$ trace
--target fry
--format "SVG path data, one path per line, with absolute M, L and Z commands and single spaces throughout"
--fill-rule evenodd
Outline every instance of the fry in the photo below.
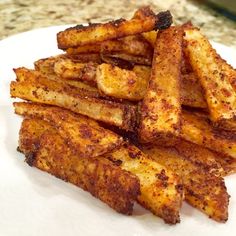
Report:
M 182 111 L 182 123 L 180 135 L 183 139 L 205 147 L 236 159 L 236 141 L 235 137 L 232 137 L 231 133 L 226 131 L 225 131 L 224 135 L 221 130 L 216 129 L 209 124 L 208 117 L 204 115 L 197 113 L 191 113 L 186 111 Z
M 179 131 L 181 106 L 180 99 L 180 73 L 182 54 L 182 41 L 183 33 L 181 28 L 172 27 L 170 28 L 159 32 L 158 39 L 154 51 L 154 55 L 151 75 L 148 89 L 141 105 L 140 125 L 139 130 L 139 135 L 141 142 L 151 142 L 158 138 L 158 136 L 163 136 L 176 135 Z
M 66 49 L 70 47 L 74 47 L 101 42 L 107 40 L 123 37 L 149 31 L 155 29 L 162 29 L 167 28 L 171 25 L 172 21 L 172 17 L 169 11 L 161 12 L 156 15 L 152 11 L 149 7 L 144 7 L 139 9 L 139 13 L 135 12 L 136 16 L 138 15 L 142 15 L 142 17 L 139 17 L 128 20 L 121 19 L 103 24 L 91 24 L 87 26 L 80 25 L 70 28 L 58 33 L 57 36 L 58 48 L 62 49 Z
M 137 176 L 140 182 L 140 187 L 141 193 L 138 197 L 138 202 L 143 206 L 148 209 L 154 214 L 164 219 L 166 223 L 174 224 L 179 222 L 179 211 L 182 204 L 183 197 L 182 184 L 181 180 L 172 172 L 145 156 L 139 149 L 132 145 L 126 144 L 118 149 L 112 152 L 105 155 L 109 160 L 116 161 L 122 169 L 127 171 Z
M 110 161 L 102 157 L 96 158 L 92 157 L 86 158 L 81 157 L 71 151 L 62 138 L 62 137 L 55 133 L 45 132 L 40 139 L 38 151 L 26 155 L 26 161 L 30 166 L 34 166 L 55 176 L 61 179 L 71 183 L 87 191 L 107 204 L 112 208 L 118 212 L 129 215 L 132 214 L 133 204 L 140 192 L 138 179 L 133 175 L 123 170 L 122 170 Z
M 230 83 L 226 72 L 223 70 L 222 61 L 207 39 L 207 38 L 202 35 L 198 29 L 194 28 L 190 28 L 185 30 L 185 37 L 187 54 L 193 69 L 198 77 L 203 88 L 210 113 L 211 120 L 220 126 L 224 126 L 224 122 L 228 120 L 235 120 L 236 114 L 236 94 L 233 88 Z
M 107 64 L 106 65 L 105 63 L 98 66 L 97 69 L 96 77 L 98 89 L 102 91 L 106 95 L 118 98 L 131 100 L 136 101 L 141 100 L 144 96 L 148 83 L 148 79 L 144 78 L 138 76 L 135 72 L 123 69 Z
M 117 103 L 96 98 L 96 94 L 93 94 L 93 97 L 90 97 L 91 92 L 85 91 L 75 91 L 71 88 L 65 88 L 63 84 L 57 83 L 54 81 L 45 84 L 38 81 L 30 82 L 31 81 L 16 82 L 12 81 L 11 84 L 11 97 L 17 97 L 28 100 L 47 104 L 51 105 L 55 105 L 69 109 L 75 112 L 109 124 L 114 125 L 126 130 L 133 130 L 135 126 L 136 114 L 136 110 L 135 106 L 131 105 Z
M 189 160 L 189 153 L 186 157 L 186 150 L 182 153 L 180 149 L 159 147 L 151 146 L 153 147 L 143 148 L 144 153 L 145 153 L 154 159 L 154 160 L 168 168 L 178 175 L 183 178 L 183 182 L 185 195 L 185 200 L 190 204 L 197 208 L 216 221 L 223 222 L 227 221 L 228 217 L 228 207 L 229 199 L 223 179 L 212 174 L 211 174 L 200 167 L 195 163 Z
M 99 126 L 97 122 L 93 120 L 77 114 L 71 112 L 58 107 L 54 107 L 45 105 L 40 105 L 36 103 L 28 103 L 20 102 L 18 103 L 14 103 L 15 111 L 19 115 L 35 117 L 44 120 L 48 122 L 54 127 L 58 130 L 59 134 L 64 138 L 68 145 L 77 151 L 80 156 L 92 157 L 100 155 L 105 153 L 120 145 L 123 139 L 114 133 Z
M 155 44 L 157 36 L 157 31 L 154 30 L 152 31 L 142 33 L 142 35 L 149 43 L 154 49 L 155 45 Z
M 92 62 L 86 63 L 79 63 L 74 61 L 70 59 L 60 59 L 55 62 L 54 67 L 54 71 L 56 75 L 64 79 L 71 80 L 80 80 L 92 86 L 96 86 L 96 71 L 98 64 Z

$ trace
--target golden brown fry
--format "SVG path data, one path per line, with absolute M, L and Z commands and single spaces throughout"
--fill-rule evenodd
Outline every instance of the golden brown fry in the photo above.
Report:
M 82 89 L 95 92 L 97 95 L 98 96 L 99 96 L 99 92 L 98 89 L 93 86 L 90 85 L 77 80 L 66 80 L 61 77 L 62 76 L 57 76 L 54 70 L 54 66 L 57 61 L 60 60 L 73 60 L 64 56 L 59 57 L 59 59 L 56 55 L 56 57 L 51 57 L 39 60 L 34 63 L 35 65 L 35 70 L 40 72 L 43 76 L 47 77 L 47 79 L 54 80 L 61 83 L 70 85 L 75 87 L 79 89 Z
M 64 109 L 57 107 L 42 105 L 35 103 L 28 103 L 20 102 L 18 103 L 14 103 L 15 111 L 19 115 L 35 117 L 42 119 L 48 122 L 57 129 L 58 133 L 63 137 L 68 145 L 75 149 L 80 156 L 84 156 L 88 157 L 97 156 L 105 153 L 120 145 L 123 139 L 114 133 L 99 126 L 97 122 L 93 120 L 83 116 L 76 114 Z
M 98 64 L 92 62 L 86 63 L 78 63 L 68 58 L 66 59 L 61 59 L 56 61 L 54 65 L 54 71 L 57 76 L 68 80 L 79 80 L 84 82 L 92 86 L 96 86 L 96 71 Z
M 236 159 L 229 156 L 225 156 L 219 153 L 216 153 L 216 155 L 215 160 L 222 166 L 223 170 L 223 173 L 222 171 L 221 176 L 227 176 L 233 174 L 235 174 L 236 172 Z
M 66 51 L 67 54 L 70 55 L 84 54 L 93 53 L 100 53 L 101 49 L 101 44 L 93 44 L 89 45 L 85 45 L 74 48 L 68 48 Z
M 47 131 L 49 130 L 51 134 L 57 133 L 56 129 L 47 122 L 41 119 L 37 118 L 25 118 L 22 122 L 19 134 L 19 141 L 18 143 L 19 145 L 18 149 L 26 155 L 27 155 L 36 151 L 39 146 L 40 139 L 43 134 Z
M 116 162 L 122 169 L 127 171 L 137 176 L 140 182 L 140 187 L 141 193 L 138 197 L 138 202 L 143 206 L 148 209 L 154 214 L 164 219 L 166 223 L 174 224 L 179 222 L 179 211 L 182 203 L 183 197 L 183 190 L 181 181 L 175 174 L 156 162 L 150 159 L 143 154 L 139 149 L 132 145 L 126 144 L 118 149 L 112 152 L 105 155 L 108 159 Z
M 57 36 L 58 48 L 62 49 L 66 49 L 71 47 L 75 47 L 83 45 L 92 44 L 108 40 L 136 34 L 149 31 L 155 29 L 162 29 L 167 28 L 171 25 L 172 21 L 172 17 L 169 11 L 161 12 L 156 15 L 149 7 L 144 7 L 139 9 L 136 13 L 136 18 L 128 20 L 121 19 L 103 24 L 89 24 L 88 26 L 78 25 L 74 27 L 70 28 L 58 33 Z M 138 14 L 143 16 L 141 17 L 137 17 Z
M 143 35 L 135 35 L 133 36 L 129 36 L 122 38 L 119 39 L 106 41 L 101 43 L 101 53 L 106 54 L 108 54 L 114 52 L 120 52 L 126 54 L 139 56 L 148 57 L 152 57 L 153 50 L 149 43 L 141 36 Z
M 226 189 L 223 179 L 212 174 L 202 168 L 197 164 L 189 160 L 189 154 L 184 148 L 181 152 L 181 149 L 158 147 L 153 146 L 151 147 L 144 147 L 143 150 L 146 154 L 153 158 L 154 160 L 170 169 L 181 177 L 183 178 L 184 189 L 185 195 L 185 199 L 187 202 L 200 210 L 216 221 L 223 222 L 227 221 L 228 217 L 228 210 L 229 196 Z
M 223 69 L 223 64 L 224 64 L 205 36 L 203 36 L 199 30 L 194 28 L 185 29 L 186 51 L 193 69 L 198 77 L 203 88 L 210 113 L 211 120 L 220 126 L 224 126 L 224 122 L 228 120 L 236 120 L 236 93 L 230 83 L 229 79 L 227 75 Z
M 98 66 L 97 69 L 96 77 L 98 89 L 102 91 L 105 94 L 112 97 L 131 100 L 136 101 L 141 100 L 144 96 L 148 84 L 148 80 L 138 76 L 135 72 L 128 70 L 122 69 L 105 63 Z
M 135 127 L 136 113 L 136 107 L 132 105 L 118 103 L 104 100 L 96 98 L 96 94 L 91 92 L 85 91 L 80 91 L 76 89 L 70 87 L 66 87 L 60 83 L 56 83 L 55 81 L 45 80 L 42 83 L 42 79 L 39 81 L 32 76 L 34 79 L 33 81 L 11 82 L 11 97 L 17 97 L 28 100 L 47 104 L 51 105 L 55 105 L 66 108 L 77 113 L 82 114 L 97 120 L 102 121 L 106 123 L 120 127 L 126 130 L 131 130 Z M 28 72 L 30 71 L 26 71 L 28 77 Z
M 160 136 L 176 135 L 179 131 L 181 106 L 180 99 L 180 74 L 182 55 L 182 44 L 183 32 L 181 28 L 175 27 L 170 28 L 159 32 L 159 33 L 155 48 L 151 75 L 148 89 L 141 105 L 141 112 L 139 134 L 140 140 L 143 142 L 151 142 Z
M 81 157 L 77 154 L 74 154 L 64 141 L 60 135 L 50 132 L 48 132 L 43 134 L 39 144 L 38 150 L 26 156 L 26 161 L 30 166 L 34 166 L 55 176 L 61 179 L 71 183 L 87 191 L 107 204 L 118 212 L 129 215 L 132 214 L 133 204 L 140 192 L 138 179 L 133 175 L 121 169 L 110 161 L 102 157 L 96 158 L 92 157 L 88 158 Z
M 231 133 L 226 131 L 222 132 L 222 131 L 215 128 L 210 124 L 207 116 L 197 113 L 193 113 L 185 111 L 182 111 L 182 124 L 180 136 L 186 140 L 208 148 L 212 150 L 234 158 L 236 158 L 236 138 Z

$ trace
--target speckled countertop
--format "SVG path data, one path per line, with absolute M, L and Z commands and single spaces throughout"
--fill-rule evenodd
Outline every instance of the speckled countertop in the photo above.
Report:
M 236 23 L 220 15 L 202 4 L 195 1 L 179 0 L 129 0 L 111 0 L 107 1 L 103 0 L 0 0 L 0 39 L 21 32 L 37 28 L 55 25 L 70 24 L 76 24 L 86 22 L 102 22 L 122 17 L 127 18 L 131 17 L 136 8 L 143 5 L 150 5 L 157 11 L 165 9 L 169 9 L 172 13 L 176 24 L 185 22 L 190 20 L 195 24 L 199 26 L 210 39 L 230 46 L 236 49 Z

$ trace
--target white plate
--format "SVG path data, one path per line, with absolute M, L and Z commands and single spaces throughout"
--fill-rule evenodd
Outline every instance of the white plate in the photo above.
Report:
M 235 186 L 236 180 L 236 175 L 225 178 L 228 191 L 231 196 L 229 208 L 229 220 L 226 224 L 217 223 L 209 219 L 197 210 L 184 203 L 181 212 L 181 223 L 174 226 L 165 225 L 162 220 L 135 204 L 134 216 L 125 216 L 117 213 L 100 201 L 91 196 L 90 194 L 70 184 L 64 182 L 50 175 L 29 166 L 25 163 L 23 155 L 16 151 L 19 130 L 21 118 L 14 114 L 11 104 L 12 100 L 9 95 L 9 85 L 10 81 L 15 79 L 12 69 L 20 66 L 33 67 L 33 62 L 37 59 L 49 56 L 54 55 L 60 52 L 57 48 L 56 39 L 56 33 L 66 27 L 63 26 L 39 29 L 16 35 L 8 38 L 0 42 L 0 107 L 1 111 L 0 120 L 0 236 L 19 235 L 27 236 L 37 235 L 48 236 L 55 235 L 60 236 L 81 235 L 123 235 L 135 236 L 142 235 L 158 235 L 162 236 L 185 235 L 205 235 L 210 236 L 225 235 L 236 235 L 236 190 Z M 219 53 L 230 63 L 236 67 L 236 52 L 225 46 L 218 44 L 213 44 Z

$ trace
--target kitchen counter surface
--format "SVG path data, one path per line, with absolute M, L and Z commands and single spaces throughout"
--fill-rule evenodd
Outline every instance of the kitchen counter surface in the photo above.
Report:
M 164 10 L 169 9 L 173 15 L 175 24 L 179 24 L 191 20 L 195 25 L 199 26 L 210 39 L 229 46 L 236 49 L 236 23 L 215 12 L 204 5 L 195 1 L 179 0 L 180 1 L 172 0 L 151 0 L 153 1 L 147 0 L 138 1 L 132 0 L 129 1 L 125 0 L 111 0 L 107 1 L 103 0 L 49 0 L 45 1 L 41 0 L 0 0 L 0 40 L 11 35 L 37 28 L 45 27 L 54 25 L 75 24 L 90 22 L 103 22 L 121 17 L 125 18 L 129 18 L 137 8 L 143 5 L 151 5 L 155 11 Z

